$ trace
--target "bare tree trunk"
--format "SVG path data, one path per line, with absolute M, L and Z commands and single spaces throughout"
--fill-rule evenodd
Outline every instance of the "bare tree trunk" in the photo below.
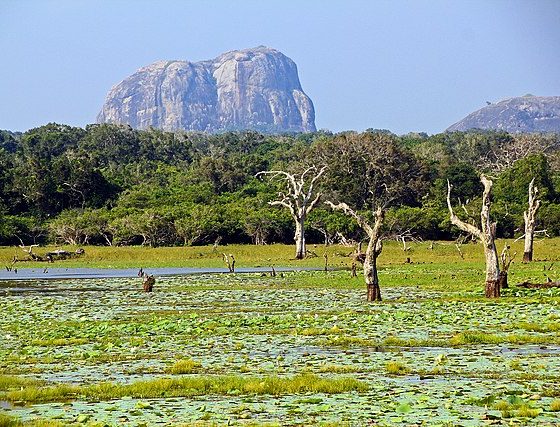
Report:
M 516 253 L 512 256 L 510 252 L 510 245 L 505 244 L 502 252 L 500 256 L 500 262 L 499 285 L 500 289 L 505 289 L 509 287 L 508 280 L 508 274 L 509 268 L 515 257 Z
M 531 262 L 533 258 L 533 247 L 535 228 L 536 215 L 540 207 L 541 201 L 536 199 L 538 191 L 537 187 L 534 186 L 535 179 L 533 178 L 529 185 L 528 198 L 528 210 L 524 212 L 525 233 L 524 246 L 523 262 Z
M 325 201 L 333 209 L 342 211 L 347 215 L 353 217 L 361 228 L 366 232 L 369 238 L 368 246 L 365 254 L 363 254 L 363 273 L 367 288 L 367 301 L 381 301 L 381 295 L 377 270 L 376 261 L 382 250 L 382 242 L 380 238 L 380 231 L 384 216 L 384 210 L 379 206 L 375 212 L 375 222 L 372 227 L 361 215 L 357 213 L 344 203 L 340 203 L 336 205 L 329 201 Z M 361 243 L 358 250 L 361 254 Z M 355 264 L 353 264 L 353 273 L 355 270 Z
M 481 181 L 484 186 L 481 213 L 481 228 L 465 222 L 459 219 L 454 213 L 451 202 L 451 191 L 452 187 L 448 180 L 448 188 L 447 201 L 451 222 L 460 229 L 476 237 L 482 244 L 484 248 L 486 266 L 485 297 L 494 298 L 500 296 L 500 269 L 498 256 L 495 241 L 495 224 L 491 222 L 490 216 L 491 198 L 492 181 L 481 174 Z
M 499 264 L 496 247 L 493 239 L 485 245 L 486 273 L 485 292 L 485 296 L 489 298 L 495 298 L 500 297 L 500 273 Z
M 506 271 L 500 271 L 499 276 L 499 285 L 500 291 L 501 293 L 501 289 L 505 289 L 509 288 L 508 279 L 508 272 Z
M 523 262 L 531 262 L 533 259 L 533 249 L 534 233 L 534 229 L 529 231 L 528 228 L 528 224 L 526 224 L 525 229 L 526 235 L 525 233 L 524 246 Z
M 296 244 L 295 259 L 301 259 L 305 258 L 306 253 L 305 234 L 304 222 L 305 218 L 303 216 L 298 218 L 294 218 L 296 226 L 296 230 L 295 232 L 294 239 Z
M 112 240 L 110 239 L 109 238 L 107 234 L 106 233 L 102 233 L 103 237 L 105 240 L 108 246 L 112 246 Z
M 367 302 L 382 301 L 381 295 L 377 270 L 376 262 L 381 250 L 380 240 L 375 243 L 371 238 L 366 251 L 364 265 L 363 264 L 364 276 L 367 287 Z

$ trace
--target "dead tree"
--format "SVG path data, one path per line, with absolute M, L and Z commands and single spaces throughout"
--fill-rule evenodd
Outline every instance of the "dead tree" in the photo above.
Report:
M 530 155 L 544 154 L 547 155 L 552 153 L 557 150 L 559 145 L 558 138 L 554 135 L 530 134 L 514 134 L 509 138 L 501 139 L 490 147 L 485 156 L 479 159 L 476 166 L 483 170 L 490 170 L 494 172 L 501 172 L 511 167 L 518 160 L 525 158 Z
M 345 203 L 340 203 L 336 205 L 329 201 L 325 202 L 333 209 L 342 211 L 347 215 L 355 219 L 358 224 L 367 234 L 369 238 L 368 246 L 366 250 L 363 265 L 363 271 L 364 277 L 367 287 L 367 301 L 381 301 L 381 296 L 377 271 L 377 259 L 382 250 L 382 242 L 380 233 L 380 229 L 384 218 L 384 210 L 379 206 L 375 212 L 375 221 L 373 227 L 360 215 L 353 210 Z
M 29 249 L 26 249 L 26 248 L 23 244 L 19 246 L 23 251 L 29 255 L 29 259 L 35 261 L 43 261 L 43 257 L 42 257 L 38 255 L 33 252 L 33 248 L 39 246 L 38 244 L 30 245 L 29 244 Z
M 225 253 L 223 253 L 223 259 L 226 264 L 227 268 L 230 273 L 234 273 L 235 271 L 235 259 L 233 255 L 234 254 L 230 254 L 228 258 L 228 255 Z
M 279 192 L 279 200 L 268 202 L 273 206 L 282 206 L 288 209 L 295 223 L 295 233 L 294 238 L 296 245 L 295 259 L 302 259 L 306 256 L 305 233 L 304 223 L 308 215 L 320 200 L 322 193 L 315 194 L 315 187 L 318 181 L 327 169 L 325 165 L 319 170 L 314 166 L 308 168 L 297 178 L 293 175 L 284 171 L 263 171 L 256 174 L 257 177 L 263 175 L 269 175 L 273 178 L 282 178 L 286 183 L 287 189 L 287 193 Z M 306 186 L 307 176 L 313 172 L 314 175 Z
M 528 209 L 523 213 L 524 218 L 525 230 L 523 262 L 528 262 L 532 261 L 533 255 L 533 246 L 535 230 L 536 215 L 541 205 L 541 201 L 536 199 L 538 191 L 538 189 L 534 184 L 535 178 L 533 178 L 529 184 L 528 197 Z
M 486 265 L 486 272 L 485 295 L 489 298 L 500 297 L 500 272 L 499 261 L 495 241 L 495 223 L 492 223 L 490 217 L 491 197 L 492 181 L 485 176 L 481 174 L 481 181 L 484 187 L 481 212 L 481 229 L 475 226 L 459 219 L 454 212 L 451 203 L 451 193 L 452 185 L 448 182 L 447 204 L 449 209 L 451 222 L 461 230 L 474 236 L 482 243 L 484 249 Z
M 509 287 L 508 282 L 508 274 L 509 268 L 515 257 L 517 253 L 511 255 L 510 250 L 510 245 L 505 244 L 502 252 L 500 256 L 500 260 L 501 266 L 499 275 L 500 279 L 500 289 L 504 289 Z

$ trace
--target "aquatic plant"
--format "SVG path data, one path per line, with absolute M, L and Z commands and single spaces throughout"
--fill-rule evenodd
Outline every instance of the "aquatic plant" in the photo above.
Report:
M 411 369 L 407 367 L 404 363 L 396 361 L 390 361 L 386 363 L 385 368 L 388 374 L 395 375 L 405 375 L 409 373 Z
M 182 359 L 175 362 L 170 366 L 165 369 L 165 372 L 172 374 L 190 374 L 200 372 L 202 365 L 200 362 L 194 360 L 189 358 L 190 359 Z

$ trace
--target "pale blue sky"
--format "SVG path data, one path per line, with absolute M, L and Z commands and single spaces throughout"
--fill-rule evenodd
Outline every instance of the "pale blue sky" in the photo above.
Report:
M 439 132 L 489 101 L 531 93 L 538 95 L 560 95 L 560 0 L 462 1 L 354 1 L 350 0 L 214 1 L 117 0 L 99 1 L 0 0 L 0 129 L 25 130 L 51 121 L 82 126 L 93 122 L 110 87 L 143 66 L 160 59 L 202 60 L 212 58 L 225 51 L 263 45 L 279 49 L 297 63 L 302 87 L 315 103 L 317 127 L 337 131 L 352 129 L 383 128 L 398 133 L 413 131 Z

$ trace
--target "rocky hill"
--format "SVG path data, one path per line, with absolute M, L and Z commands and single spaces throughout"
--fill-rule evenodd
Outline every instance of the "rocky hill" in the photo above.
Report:
M 528 95 L 525 96 L 510 98 L 494 104 L 490 103 L 486 106 L 470 114 L 465 118 L 449 127 L 446 131 L 464 131 L 470 129 L 484 129 L 501 130 L 509 132 L 560 132 L 560 96 L 552 96 L 548 97 Z
M 266 132 L 307 132 L 316 130 L 313 103 L 301 88 L 296 65 L 291 59 L 276 50 L 261 46 L 256 48 L 227 52 L 212 60 L 199 62 L 179 61 L 159 61 L 140 69 L 111 89 L 97 118 L 97 122 L 128 124 L 137 129 L 152 127 L 168 130 L 187 130 L 217 132 L 226 130 L 251 129 Z

